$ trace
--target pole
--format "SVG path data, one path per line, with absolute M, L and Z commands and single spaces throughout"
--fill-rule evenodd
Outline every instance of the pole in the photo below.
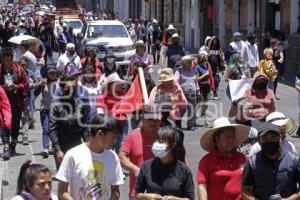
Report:
M 148 95 L 145 81 L 144 74 L 142 67 L 138 67 L 138 74 L 141 86 L 142 94 L 144 102 L 144 104 L 148 104 L 149 103 L 149 99 Z

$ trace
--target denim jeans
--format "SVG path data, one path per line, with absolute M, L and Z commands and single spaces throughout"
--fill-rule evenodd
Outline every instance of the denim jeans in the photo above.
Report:
M 268 88 L 272 90 L 274 93 L 274 81 L 269 81 L 268 84 Z
M 42 129 L 42 135 L 43 149 L 49 149 L 49 109 L 42 109 L 40 112 L 40 118 Z
M 122 144 L 128 133 L 128 123 L 126 120 L 125 122 L 122 126 L 121 133 L 118 135 L 117 142 L 114 146 L 113 148 L 114 148 L 116 153 L 118 154 Z
M 11 107 L 12 113 L 12 129 L 10 130 L 3 130 L 2 134 L 1 135 L 3 144 L 9 144 L 10 142 L 10 137 L 15 140 L 17 140 L 19 135 L 20 127 L 20 122 L 22 114 L 22 112 L 20 108 L 16 105 L 12 105 Z
M 29 91 L 28 91 L 27 95 L 25 96 L 27 96 L 25 100 L 25 107 L 26 107 L 24 112 L 24 116 L 27 117 L 33 117 L 33 116 L 35 109 L 35 99 L 34 92 L 35 91 L 31 90 Z

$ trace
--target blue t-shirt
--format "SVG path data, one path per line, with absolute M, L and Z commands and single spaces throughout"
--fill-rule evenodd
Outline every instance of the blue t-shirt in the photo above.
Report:
M 198 64 L 195 69 L 196 73 L 197 74 L 201 76 L 207 73 L 208 71 L 207 67 L 202 65 Z M 208 80 L 208 76 L 205 77 L 205 78 L 198 82 L 207 82 Z

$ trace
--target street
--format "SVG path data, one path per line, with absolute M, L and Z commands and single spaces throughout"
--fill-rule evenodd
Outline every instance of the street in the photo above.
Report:
M 39 118 L 39 98 L 36 102 L 37 108 L 35 115 L 37 121 L 35 130 L 32 130 L 29 137 L 30 144 L 26 147 L 21 144 L 17 144 L 17 155 L 13 157 L 8 161 L 0 161 L 0 175 L 3 175 L 3 195 L 4 199 L 8 199 L 14 195 L 16 191 L 17 180 L 21 164 L 28 159 L 47 165 L 52 171 L 54 176 L 56 172 L 54 159 L 52 155 L 47 159 L 43 159 L 40 153 L 42 149 L 42 134 Z M 200 146 L 199 141 L 201 135 L 206 129 L 200 126 L 196 131 L 185 131 L 185 145 L 187 152 L 190 167 L 195 178 L 198 164 L 200 158 L 207 153 L 203 151 Z M 293 119 L 297 122 L 298 113 L 297 98 L 297 93 L 294 88 L 285 84 L 279 84 L 278 95 L 280 99 L 278 102 L 279 111 L 283 112 L 287 116 Z M 216 114 L 218 116 L 226 116 L 228 112 L 230 105 L 225 93 L 226 83 L 222 81 L 220 92 L 221 100 L 211 100 L 209 111 Z M 124 185 L 121 186 L 121 199 L 126 200 L 128 191 L 128 178 L 127 178 Z M 288 136 L 291 141 L 295 144 L 298 150 L 300 149 L 300 140 L 292 136 Z M 57 182 L 53 180 L 53 193 L 57 193 Z M 157 75 L 158 66 L 154 66 L 153 76 Z M 214 115 L 210 121 L 211 123 L 215 117 Z M 199 124 L 203 123 L 199 118 Z M 1 150 L 3 147 L 1 144 L 0 146 Z M 22 140 L 20 136 L 18 140 Z

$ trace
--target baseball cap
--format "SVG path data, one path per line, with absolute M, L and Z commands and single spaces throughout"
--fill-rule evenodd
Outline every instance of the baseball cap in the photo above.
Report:
M 242 36 L 243 35 L 239 32 L 235 32 L 234 35 L 234 37 Z
M 266 123 L 262 123 L 258 128 L 258 137 L 262 136 L 267 133 L 271 132 L 272 133 L 279 134 L 279 130 L 278 126 L 275 125 L 269 122 L 264 122 Z
M 152 119 L 161 120 L 161 112 L 159 112 L 157 104 L 146 104 L 143 106 L 142 115 L 144 119 Z
M 47 73 L 53 72 L 57 72 L 56 66 L 50 65 L 48 66 L 47 67 Z

